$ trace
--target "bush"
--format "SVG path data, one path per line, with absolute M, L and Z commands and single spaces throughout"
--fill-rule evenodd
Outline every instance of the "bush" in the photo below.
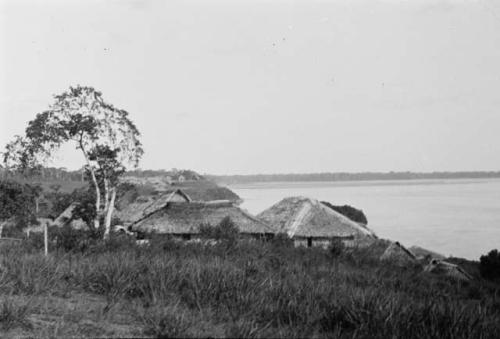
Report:
M 333 257 L 337 257 L 341 255 L 344 251 L 345 250 L 345 246 L 343 242 L 339 239 L 332 239 L 328 247 L 328 251 Z
M 328 202 L 322 202 L 322 204 L 345 216 L 353 221 L 367 225 L 368 221 L 366 216 L 362 210 L 360 210 L 348 205 L 338 206 L 333 205 Z
M 232 242 L 236 241 L 239 236 L 239 230 L 238 228 L 229 216 L 226 216 L 217 226 L 213 227 L 208 224 L 204 224 L 200 225 L 199 230 L 201 236 L 206 238 L 218 240 L 222 240 Z
M 294 241 L 285 233 L 277 233 L 271 240 L 271 245 L 279 248 L 283 247 L 288 248 L 290 248 L 294 246 Z
M 480 257 L 480 275 L 486 279 L 492 280 L 496 280 L 500 278 L 500 252 L 496 250 L 491 250 L 488 254 Z

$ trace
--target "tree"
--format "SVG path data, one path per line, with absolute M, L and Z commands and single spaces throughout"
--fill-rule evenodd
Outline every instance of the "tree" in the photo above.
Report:
M 23 226 L 35 223 L 36 221 L 36 202 L 40 194 L 41 190 L 40 186 L 34 186 L 26 184 L 22 184 L 14 181 L 1 180 L 0 183 L 0 237 L 2 236 L 3 228 L 7 225 Z
M 480 256 L 480 264 L 479 266 L 481 275 L 487 279 L 493 280 L 500 279 L 500 252 L 496 249 L 491 251 L 486 255 Z
M 39 168 L 42 164 L 46 163 L 63 144 L 73 143 L 83 155 L 85 160 L 85 170 L 95 194 L 95 216 L 93 220 L 93 227 L 97 230 L 101 225 L 101 219 L 105 219 L 105 227 L 104 238 L 109 237 L 111 219 L 114 209 L 114 204 L 119 176 L 129 167 L 135 168 L 143 154 L 139 131 L 132 121 L 128 118 L 129 113 L 105 102 L 101 93 L 90 87 L 76 86 L 55 97 L 55 101 L 48 110 L 40 113 L 29 123 L 24 137 L 16 136 L 14 140 L 8 144 L 4 153 L 4 162 L 7 168 L 23 172 Z

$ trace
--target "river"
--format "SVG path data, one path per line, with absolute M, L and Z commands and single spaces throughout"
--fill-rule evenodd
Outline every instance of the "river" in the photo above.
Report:
M 339 205 L 347 204 L 362 209 L 368 218 L 369 226 L 380 237 L 399 241 L 406 246 L 418 245 L 443 254 L 478 260 L 480 256 L 495 248 L 500 248 L 500 179 L 462 179 L 456 180 L 369 181 L 345 182 L 291 182 L 245 184 L 228 186 L 244 200 L 241 206 L 253 214 L 257 214 L 285 197 L 294 196 L 306 196 Z

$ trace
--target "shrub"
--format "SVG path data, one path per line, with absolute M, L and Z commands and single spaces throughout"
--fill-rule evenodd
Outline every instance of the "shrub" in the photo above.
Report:
M 356 222 L 366 225 L 368 224 L 368 221 L 363 211 L 348 205 L 338 206 L 332 205 L 331 203 L 327 202 L 321 202 L 321 203 L 339 213 Z
M 271 245 L 279 248 L 284 247 L 289 248 L 293 247 L 294 243 L 292 239 L 285 233 L 277 233 L 271 240 Z
M 345 250 L 345 246 L 341 239 L 332 239 L 328 247 L 328 251 L 333 257 L 337 257 L 341 255 L 344 251 Z
M 51 239 L 54 242 L 57 249 L 61 249 L 66 252 L 74 252 L 78 251 L 83 252 L 90 244 L 91 239 L 93 238 L 93 234 L 91 232 L 84 230 L 77 230 L 68 226 L 63 227 L 51 227 L 48 232 Z
M 199 230 L 201 236 L 206 238 L 218 240 L 223 240 L 232 242 L 236 241 L 239 236 L 239 229 L 228 215 L 222 219 L 218 225 L 214 227 L 208 224 L 204 224 L 200 225 Z
M 488 254 L 480 257 L 480 267 L 479 265 L 481 276 L 490 280 L 496 280 L 500 278 L 500 252 L 496 250 L 491 250 Z

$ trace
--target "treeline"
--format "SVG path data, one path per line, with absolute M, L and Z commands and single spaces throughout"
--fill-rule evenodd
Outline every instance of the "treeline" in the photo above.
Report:
M 42 167 L 35 171 L 29 172 L 29 177 L 30 181 L 38 181 L 45 182 L 49 181 L 58 182 L 84 182 L 84 168 L 72 171 L 65 168 L 46 167 Z M 186 180 L 192 181 L 195 180 L 203 180 L 203 177 L 194 171 L 190 170 L 180 170 L 176 169 L 168 170 L 143 170 L 139 169 L 137 170 L 129 171 L 125 173 L 126 176 L 130 176 L 142 178 L 155 177 L 171 177 L 172 180 L 178 180 L 181 176 Z M 21 174 L 9 171 L 0 164 L 0 179 L 7 179 L 19 181 L 23 181 L 26 179 L 26 175 Z
M 65 168 L 46 167 L 42 167 L 38 169 L 27 174 L 22 174 L 10 171 L 6 169 L 0 165 L 0 179 L 7 179 L 20 181 L 24 181 L 28 176 L 31 181 L 47 181 L 62 182 L 75 181 L 84 182 L 84 170 L 82 169 L 74 171 L 70 171 Z
M 330 181 L 353 181 L 388 180 L 405 180 L 428 179 L 468 179 L 491 178 L 500 178 L 500 171 L 490 171 L 488 172 L 430 172 L 426 173 L 406 172 L 385 172 L 387 173 L 375 172 L 347 173 L 348 172 L 330 173 L 316 173 L 294 174 L 266 174 L 244 175 L 204 175 L 209 179 L 213 180 L 220 183 L 229 184 L 254 183 L 263 182 L 297 182 Z

